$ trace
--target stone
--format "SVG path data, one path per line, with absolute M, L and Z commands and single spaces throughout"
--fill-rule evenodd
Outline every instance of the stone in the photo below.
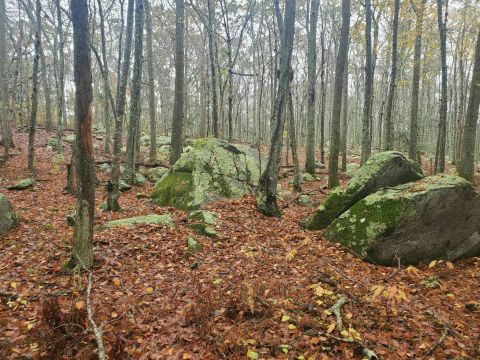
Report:
M 15 227 L 19 222 L 19 218 L 10 202 L 6 196 L 0 193 L 0 236 L 6 233 Z
M 217 222 L 218 218 L 217 214 L 213 212 L 201 210 L 197 210 L 189 213 L 189 218 L 191 222 L 188 226 L 192 229 L 198 234 L 208 236 L 213 238 L 219 236 L 213 226 Z
M 311 218 L 304 220 L 302 225 L 307 228 L 312 230 L 316 230 L 325 228 L 336 218 L 364 197 L 385 187 L 391 187 L 418 180 L 424 177 L 421 168 L 415 163 L 406 158 L 403 154 L 393 151 L 387 151 L 372 156 L 350 180 L 345 190 L 339 187 L 333 190 L 323 203 L 319 206 Z
M 172 218 L 171 214 L 168 213 L 163 215 L 154 214 L 143 216 L 139 216 L 128 218 L 110 221 L 102 225 L 102 227 L 107 228 L 112 228 L 120 226 L 131 226 L 147 224 L 155 224 L 164 225 L 170 228 L 174 228 L 175 224 Z
M 49 146 L 53 148 L 57 147 L 58 145 L 58 139 L 56 138 L 49 138 L 47 141 L 47 146 Z
M 145 176 L 138 172 L 136 172 L 135 175 L 135 185 L 138 186 L 142 186 L 146 183 L 146 179 Z
M 187 240 L 187 245 L 188 251 L 193 253 L 201 251 L 203 248 L 203 246 L 201 242 L 199 241 L 194 237 L 188 237 Z
M 190 140 L 191 145 L 186 148 L 179 159 L 161 179 L 156 183 L 152 193 L 152 201 L 159 205 L 169 205 L 184 210 L 195 210 L 208 203 L 225 198 L 236 198 L 253 192 L 257 185 L 261 173 L 258 160 L 258 152 L 253 148 L 246 145 L 231 144 L 222 140 L 211 138 Z
M 125 181 L 123 180 L 119 180 L 119 191 L 124 192 L 130 190 L 132 186 Z
M 67 142 L 68 143 L 73 144 L 75 140 L 75 134 L 70 134 L 68 135 L 67 135 L 63 137 L 63 141 Z
M 351 177 L 352 177 L 359 171 L 360 167 L 360 165 L 356 163 L 347 163 L 346 168 L 346 174 Z
M 336 219 L 326 230 L 324 234 L 327 239 L 342 244 L 362 259 L 379 265 L 397 266 L 397 256 L 403 266 L 436 259 L 445 259 L 451 261 L 467 257 L 480 256 L 480 197 L 469 182 L 457 176 L 451 175 L 441 175 L 439 176 L 430 176 L 418 181 L 380 190 L 362 199 Z
M 305 182 L 311 182 L 316 180 L 316 178 L 312 175 L 308 173 L 302 173 L 301 176 L 301 180 Z
M 297 202 L 301 205 L 306 205 L 310 204 L 311 201 L 309 196 L 305 194 L 303 194 L 298 197 Z
M 75 212 L 74 212 L 66 214 L 66 218 L 67 226 L 73 227 L 74 225 L 75 227 L 76 220 L 76 216 Z
M 168 171 L 168 168 L 166 167 L 154 167 L 156 168 L 151 168 L 145 171 L 144 175 L 148 178 L 147 179 L 154 183 L 155 183 L 161 179 Z
M 36 182 L 35 179 L 29 178 L 19 181 L 13 185 L 7 187 L 8 190 L 22 190 L 33 187 L 34 186 Z

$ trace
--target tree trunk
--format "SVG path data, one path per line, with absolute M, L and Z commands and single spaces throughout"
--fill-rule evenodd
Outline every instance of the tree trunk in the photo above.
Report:
M 308 17 L 307 61 L 308 71 L 308 93 L 307 116 L 306 160 L 305 167 L 305 171 L 313 175 L 315 174 L 315 111 L 316 93 L 315 95 L 316 81 L 316 69 L 317 55 L 316 42 L 318 13 L 320 0 L 311 0 L 310 5 L 310 13 Z
M 146 37 L 147 65 L 148 86 L 149 94 L 148 96 L 149 108 L 150 142 L 149 147 L 149 160 L 152 164 L 156 162 L 157 148 L 157 136 L 155 102 L 155 96 L 154 73 L 152 41 L 152 23 L 151 6 L 149 0 L 144 0 L 145 12 Z
M 41 5 L 40 0 L 36 0 L 36 28 L 34 46 L 34 57 L 32 75 L 32 84 L 31 107 L 28 141 L 28 168 L 29 172 L 34 173 L 34 168 L 35 146 L 34 144 L 35 138 L 37 117 L 38 99 L 38 76 L 41 42 Z
M 321 98 L 320 121 L 320 145 L 321 163 L 324 164 L 325 162 L 325 123 L 326 101 L 326 94 L 325 71 L 325 36 L 324 21 L 322 17 L 321 49 L 321 68 L 320 72 L 321 94 Z
M 397 46 L 398 28 L 399 14 L 400 4 L 400 0 L 395 0 L 394 5 L 394 11 L 392 41 L 391 71 L 390 76 L 390 82 L 388 91 L 388 95 L 386 107 L 385 126 L 385 131 L 384 150 L 393 150 L 394 144 L 394 124 L 392 120 L 392 115 L 396 84 L 397 62 Z
M 8 81 L 6 67 L 7 63 L 6 52 L 6 15 L 5 0 L 0 0 L 0 85 L 1 99 L 2 103 L 0 117 L 1 115 L 1 126 L 4 150 L 4 154 L 3 161 L 7 161 L 8 155 L 8 151 L 11 145 L 10 143 L 9 130 L 8 115 L 6 106 L 8 101 Z
M 340 142 L 341 146 L 341 159 L 342 157 L 341 166 L 341 171 L 345 172 L 347 169 L 347 146 L 348 124 L 348 86 L 349 80 L 348 67 L 348 51 L 347 53 L 347 60 L 345 69 L 344 73 L 343 84 L 343 99 L 341 127 L 341 138 Z
M 270 153 L 266 167 L 260 178 L 257 196 L 257 209 L 264 214 L 268 216 L 282 216 L 276 202 L 277 198 L 277 186 L 279 167 L 281 158 L 282 140 L 284 125 L 284 120 L 285 102 L 287 97 L 289 85 L 291 77 L 291 62 L 293 47 L 295 16 L 295 10 L 296 0 L 286 0 L 285 5 L 285 26 L 279 26 L 281 30 L 281 45 L 279 74 L 279 78 L 277 91 L 272 119 L 275 125 L 273 136 L 271 138 Z M 276 6 L 278 7 L 278 0 L 274 0 Z
M 139 127 L 141 110 L 140 106 L 140 102 L 142 74 L 143 33 L 144 21 L 144 9 L 143 0 L 135 0 L 135 33 L 134 56 L 134 60 L 131 87 L 131 96 L 129 120 L 127 135 L 126 158 L 126 175 L 127 181 L 131 184 L 135 184 L 135 162 L 138 139 Z
M 476 131 L 480 102 L 480 30 L 478 31 L 475 53 L 474 66 L 472 76 L 469 101 L 465 121 L 465 127 L 463 133 L 463 137 L 461 155 L 458 171 L 459 175 L 472 182 L 474 181 L 474 169 L 475 151 Z
M 288 94 L 288 115 L 289 137 L 292 154 L 294 173 L 294 178 L 293 187 L 294 191 L 298 192 L 302 192 L 301 185 L 301 179 L 300 168 L 297 149 L 297 139 L 295 125 L 295 121 L 293 104 L 292 97 L 291 89 L 289 89 Z
M 371 34 L 372 22 L 372 17 L 371 0 L 365 0 L 365 16 L 366 20 L 365 35 L 366 52 L 365 71 L 365 85 L 364 106 L 363 111 L 362 134 L 361 165 L 364 165 L 371 155 L 371 135 L 370 131 L 371 127 L 371 118 L 372 110 L 371 110 L 373 99 L 373 82 L 374 78 L 372 56 L 372 38 Z
M 61 13 L 61 9 L 60 0 L 55 0 L 56 8 L 56 18 L 57 24 L 56 26 L 58 42 L 58 74 L 57 87 L 58 85 L 57 94 L 57 140 L 58 138 L 57 152 L 62 153 L 62 145 L 63 129 L 66 123 L 65 87 L 65 67 L 64 44 L 63 27 Z
M 170 164 L 172 165 L 179 159 L 183 149 L 184 107 L 184 71 L 185 73 L 184 59 L 184 0 L 176 0 L 176 24 L 175 47 L 175 86 L 174 107 L 172 121 L 172 131 L 170 155 Z M 211 67 L 211 71 L 215 71 L 214 67 Z M 212 51 L 209 55 L 213 55 Z
M 94 259 L 93 248 L 93 233 L 95 194 L 94 174 L 95 170 L 92 139 L 92 79 L 90 59 L 90 51 L 88 27 L 88 9 L 86 0 L 71 0 L 71 9 L 74 38 L 74 65 L 75 95 L 75 108 L 76 138 L 75 142 L 76 150 L 76 158 L 75 162 L 77 181 L 77 202 L 75 227 L 70 265 L 82 266 L 88 268 L 92 267 Z
M 420 76 L 421 68 L 421 57 L 422 39 L 423 25 L 424 9 L 426 0 L 422 0 L 420 4 L 420 8 L 417 8 L 412 4 L 417 17 L 416 20 L 416 27 L 415 31 L 416 33 L 414 49 L 413 80 L 412 80 L 411 105 L 409 147 L 409 158 L 414 161 L 417 161 L 418 157 L 417 155 L 418 151 L 417 145 L 418 143 L 418 119 L 419 93 Z
M 50 91 L 51 91 L 48 78 L 46 60 L 42 44 L 40 48 L 41 72 L 42 84 L 44 92 L 45 102 L 45 126 L 47 132 L 51 132 L 52 128 L 51 100 Z M 41 22 L 40 25 L 41 27 Z
M 338 172 L 338 161 L 340 142 L 340 127 L 343 89 L 343 82 L 344 74 L 348 57 L 349 33 L 350 27 L 350 0 L 342 0 L 342 23 L 340 44 L 337 56 L 335 74 L 335 81 L 333 99 L 331 126 L 330 147 L 329 172 L 328 181 L 328 188 L 333 188 L 339 185 Z
M 441 91 L 440 110 L 440 114 L 437 143 L 435 162 L 435 173 L 443 173 L 445 170 L 445 157 L 446 139 L 447 105 L 447 68 L 446 45 L 446 26 L 448 10 L 448 1 L 447 3 L 447 7 L 445 11 L 445 16 L 443 16 L 442 5 L 442 0 L 437 0 L 437 19 L 440 38 L 441 75 Z
M 134 0 L 128 0 L 127 21 L 124 58 L 121 67 L 121 76 L 117 90 L 116 99 L 116 114 L 115 123 L 114 142 L 113 165 L 109 188 L 112 190 L 108 192 L 107 206 L 107 210 L 114 211 L 120 211 L 119 198 L 119 189 L 120 167 L 122 140 L 123 124 L 125 113 L 126 90 L 127 86 L 130 64 L 131 50 L 133 31 Z

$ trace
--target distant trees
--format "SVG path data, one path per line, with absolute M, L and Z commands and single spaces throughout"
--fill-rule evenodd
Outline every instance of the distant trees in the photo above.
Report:
M 349 45 L 350 17 L 350 0 L 342 0 L 342 22 L 339 48 L 336 61 L 332 114 L 330 144 L 330 157 L 328 173 L 328 187 L 333 188 L 339 185 L 338 172 L 338 162 L 340 143 L 340 127 L 344 76 L 347 60 Z
M 75 229 L 73 237 L 72 255 L 69 266 L 79 266 L 88 268 L 92 267 L 94 259 L 93 246 L 93 229 L 95 198 L 95 168 L 93 152 L 92 135 L 92 81 L 88 24 L 88 9 L 86 0 L 71 0 L 71 11 L 74 39 L 74 69 L 75 91 L 75 121 L 76 127 L 75 153 L 76 157 L 75 161 L 77 180 L 77 197 Z
M 458 166 L 458 171 L 459 175 L 470 181 L 474 181 L 475 144 L 476 138 L 477 124 L 480 102 L 480 28 L 478 32 L 475 50 L 474 64 L 470 89 L 470 94 L 465 121 L 465 128 L 463 132 L 463 137 L 460 162 Z
M 176 21 L 175 44 L 175 84 L 174 107 L 172 121 L 172 131 L 170 157 L 170 164 L 172 165 L 177 161 L 181 154 L 183 149 L 184 117 L 184 74 L 185 70 L 184 65 L 184 30 L 185 26 L 184 21 L 184 0 L 176 0 Z
M 10 147 L 10 135 L 8 120 L 8 111 L 7 107 L 8 99 L 8 83 L 6 69 L 7 58 L 6 51 L 6 17 L 5 0 L 0 0 L 0 80 L 1 110 L 0 114 L 1 118 L 0 122 L 2 133 L 2 138 L 4 149 L 3 161 L 6 161 L 8 157 L 8 151 Z

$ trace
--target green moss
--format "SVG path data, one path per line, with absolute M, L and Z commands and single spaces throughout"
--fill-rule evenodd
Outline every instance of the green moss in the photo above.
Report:
M 35 179 L 31 178 L 29 178 L 19 181 L 15 184 L 7 187 L 7 189 L 12 190 L 21 190 L 29 188 L 34 186 L 36 182 Z
M 131 226 L 145 224 L 159 224 L 167 226 L 171 228 L 175 228 L 175 224 L 173 221 L 171 214 L 166 214 L 162 215 L 152 214 L 153 215 L 140 216 L 110 221 L 104 224 L 103 227 L 107 228 L 111 228 L 121 226 Z
M 183 210 L 194 209 L 199 207 L 199 204 L 194 204 L 192 195 L 193 189 L 193 176 L 191 173 L 179 172 L 171 172 L 160 180 L 155 186 L 152 193 L 152 201 L 159 205 L 170 205 Z
M 188 251 L 193 253 L 201 251 L 203 248 L 203 247 L 202 243 L 195 238 L 193 237 L 188 237 L 187 241 L 187 245 Z
M 211 225 L 215 224 L 217 221 L 218 217 L 216 213 L 209 211 L 201 210 L 197 210 L 190 213 L 189 216 L 190 219 L 193 220 L 205 223 Z
M 329 225 L 338 215 L 349 209 L 350 204 L 349 199 L 345 196 L 345 192 L 339 187 L 332 191 L 323 204 L 319 206 L 313 215 L 308 221 L 304 223 L 304 227 L 311 230 L 316 230 L 323 229 Z

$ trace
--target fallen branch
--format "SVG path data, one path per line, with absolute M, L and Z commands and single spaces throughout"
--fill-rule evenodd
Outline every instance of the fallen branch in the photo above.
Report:
M 374 351 L 366 347 L 361 341 L 351 338 L 344 338 L 333 335 L 322 331 L 318 331 L 318 335 L 323 336 L 336 341 L 354 344 L 362 348 L 362 352 L 365 357 L 370 360 L 379 360 L 379 358 Z
M 98 349 L 98 354 L 99 360 L 106 360 L 105 348 L 103 340 L 103 333 L 101 329 L 97 326 L 93 318 L 93 313 L 91 304 L 90 299 L 91 290 L 92 286 L 92 280 L 93 276 L 91 271 L 89 271 L 86 299 L 87 318 L 93 330 L 95 337 Z
M 445 324 L 444 325 L 441 334 L 440 338 L 439 339 L 434 345 L 430 347 L 426 353 L 427 356 L 431 355 L 435 350 L 438 346 L 442 345 L 446 338 L 450 333 L 449 327 Z
M 442 326 L 442 330 L 441 335 L 438 341 L 434 344 L 427 350 L 426 355 L 431 355 L 435 350 L 438 346 L 442 345 L 448 335 L 451 335 L 455 337 L 460 337 L 460 336 L 457 331 L 450 326 L 447 322 L 439 319 L 435 312 L 431 310 L 427 310 L 425 313 L 431 317 L 433 322 L 438 324 Z
M 342 297 L 330 308 L 329 309 L 336 317 L 337 327 L 341 333 L 344 329 L 343 321 L 342 317 L 341 310 L 343 306 L 347 303 L 348 303 L 348 299 L 344 297 Z

